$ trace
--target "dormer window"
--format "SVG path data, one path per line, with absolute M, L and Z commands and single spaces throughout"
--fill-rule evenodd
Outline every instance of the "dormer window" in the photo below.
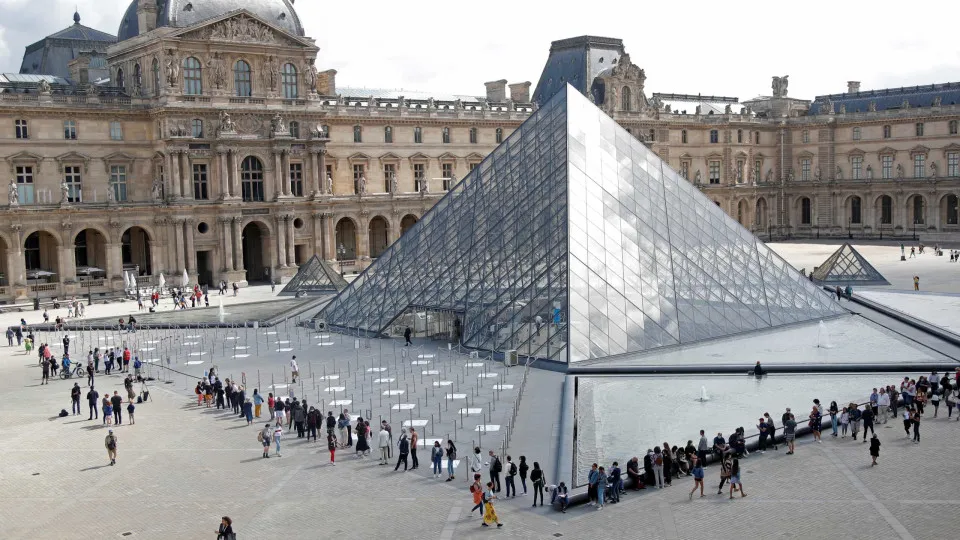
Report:
M 184 6 L 183 10 L 186 12 L 190 12 L 193 10 L 193 6 L 192 3 L 188 3 Z

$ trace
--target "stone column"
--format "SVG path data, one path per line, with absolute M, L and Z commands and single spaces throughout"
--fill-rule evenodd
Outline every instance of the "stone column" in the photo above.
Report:
M 326 163 L 325 156 L 327 152 L 326 149 L 320 149 L 317 155 L 318 183 L 317 188 L 319 193 L 321 194 L 325 192 L 326 176 Z
M 287 266 L 291 267 L 296 266 L 295 239 L 295 229 L 294 224 L 295 218 L 294 214 L 287 217 L 287 228 L 286 232 L 287 240 L 287 255 L 286 260 Z
M 180 157 L 180 173 L 181 187 L 183 198 L 188 199 L 193 199 L 192 174 L 189 157 L 186 151 L 181 151 L 179 155 Z
M 174 243 L 176 256 L 175 261 L 176 267 L 174 272 L 178 274 L 182 272 L 186 268 L 186 264 L 184 258 L 185 249 L 183 232 L 184 230 L 183 226 L 185 221 L 184 219 L 174 219 Z
M 230 198 L 230 169 L 228 163 L 228 153 L 226 149 L 218 148 L 217 150 L 218 162 L 218 187 L 220 191 L 219 199 L 224 200 Z
M 76 281 L 75 270 L 73 267 L 75 263 L 75 258 L 73 255 L 73 250 L 69 247 L 62 245 L 57 251 L 59 276 L 57 276 L 58 282 L 65 283 L 69 281 Z
M 324 257 L 323 248 L 323 213 L 312 213 L 313 225 L 313 252 L 312 254 L 322 258 Z
M 239 178 L 237 158 L 237 151 L 234 147 L 228 150 L 227 159 L 227 180 L 229 187 L 229 194 L 230 198 L 240 198 Z
M 121 244 L 118 242 L 107 243 L 106 247 L 108 263 L 106 270 L 107 270 L 107 275 L 114 279 L 121 279 L 123 274 L 122 267 L 122 259 Z
M 233 230 L 232 239 L 233 243 L 234 265 L 233 269 L 236 271 L 244 271 L 242 244 L 242 217 L 233 217 Z
M 276 247 L 276 254 L 275 259 L 277 268 L 286 267 L 286 235 L 284 234 L 285 222 L 285 216 L 277 216 L 275 219 L 275 225 L 274 244 Z
M 180 168 L 179 152 L 176 150 L 170 150 L 168 154 L 168 162 L 169 180 L 173 199 L 178 199 L 182 198 L 179 166 Z
M 281 155 L 281 168 L 280 173 L 278 176 L 280 182 L 281 192 L 282 196 L 291 196 L 292 193 L 290 183 L 290 177 L 289 173 L 290 169 L 290 152 L 286 149 Z
M 320 195 L 320 175 L 321 173 L 319 168 L 320 162 L 319 153 L 324 151 L 322 150 L 315 151 L 310 151 L 311 187 L 311 196 L 315 198 Z
M 152 275 L 157 275 L 165 270 L 165 265 L 161 255 L 163 245 L 159 242 L 153 241 L 150 242 L 151 272 Z
M 400 212 L 395 210 L 392 215 L 393 218 L 391 222 L 388 227 L 388 245 L 392 244 L 398 240 L 400 236 L 400 221 L 402 218 Z
M 22 233 L 22 226 L 14 223 L 11 227 L 11 241 L 15 244 L 8 247 L 8 259 L 7 268 L 8 276 L 7 281 L 12 286 L 26 286 L 25 275 L 24 240 Z
M 323 230 L 324 228 L 323 241 L 323 245 L 324 253 L 323 258 L 327 260 L 336 260 L 336 243 L 335 226 L 333 218 L 333 214 L 329 212 L 325 212 L 323 215 L 324 219 Z
M 357 248 L 356 258 L 359 260 L 366 260 L 370 258 L 369 239 L 369 212 L 365 211 L 361 213 L 360 223 L 358 225 L 358 229 L 356 232 L 358 237 L 355 241 Z
M 221 240 L 222 262 L 222 272 L 232 271 L 234 267 L 233 258 L 233 251 L 234 247 L 232 239 L 232 219 L 228 217 L 220 217 L 218 220 L 221 226 L 222 242 Z
M 283 194 L 281 177 L 282 179 L 282 151 L 274 149 L 273 153 L 274 157 L 274 180 L 273 185 L 274 191 L 273 196 L 274 200 L 279 199 Z
M 195 221 L 192 219 L 188 219 L 184 221 L 184 230 L 186 249 L 186 267 L 189 275 L 194 275 L 197 271 L 195 245 Z

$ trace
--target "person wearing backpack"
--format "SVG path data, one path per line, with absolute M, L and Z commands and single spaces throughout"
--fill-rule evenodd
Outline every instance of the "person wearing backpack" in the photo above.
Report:
M 452 440 L 448 439 L 446 451 L 448 477 L 446 481 L 448 482 L 455 479 L 455 461 L 457 457 L 457 448 Z M 960 418 L 959 414 L 957 418 Z
M 404 466 L 404 472 L 408 471 L 408 456 L 410 448 L 410 443 L 405 429 L 403 429 L 398 443 L 398 448 L 399 454 L 398 461 L 395 467 L 395 472 L 398 471 L 401 462 Z
M 435 478 L 440 478 L 442 468 L 441 466 L 443 454 L 444 453 L 439 440 L 436 440 L 431 451 L 432 472 L 433 472 Z
M 502 471 L 502 463 L 499 456 L 495 455 L 494 451 L 490 450 L 488 454 L 490 459 L 489 464 L 489 472 L 490 480 L 493 484 L 493 489 L 495 493 L 499 493 L 501 489 L 500 474 Z
M 262 458 L 269 458 L 269 452 L 270 442 L 272 435 L 272 427 L 269 421 L 262 430 L 258 432 L 257 439 L 262 445 Z
M 112 429 L 110 429 L 105 439 L 105 447 L 107 451 L 111 466 L 115 465 L 117 456 L 118 439 L 114 434 Z
M 508 454 L 507 459 L 506 490 L 506 498 L 511 497 L 511 492 L 514 499 L 516 496 L 515 478 L 518 473 L 517 465 L 512 462 L 512 458 Z
M 655 446 L 652 461 L 654 475 L 657 487 L 661 490 L 664 486 L 664 476 L 663 472 L 664 468 L 664 461 L 662 452 L 660 446 Z
M 327 437 L 328 448 L 330 455 L 330 465 L 335 467 L 335 453 L 337 446 L 337 438 L 333 433 L 329 433 Z

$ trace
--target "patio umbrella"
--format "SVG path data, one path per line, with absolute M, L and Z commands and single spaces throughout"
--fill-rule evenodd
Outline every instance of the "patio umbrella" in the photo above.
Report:
M 182 279 L 182 285 L 185 289 L 189 281 L 188 273 L 187 273 L 186 269 L 183 270 Z
M 32 279 L 34 280 L 44 278 L 55 275 L 56 273 L 44 270 L 37 269 L 33 270 L 28 270 L 26 273 L 26 279 Z
M 93 274 L 100 273 L 105 273 L 105 270 L 103 269 L 91 266 L 82 266 L 77 268 L 76 273 L 78 275 L 92 276 Z
M 125 287 L 125 288 L 130 289 L 131 287 L 130 276 L 128 272 L 124 270 L 123 275 Z
M 162 273 L 160 273 L 158 283 L 159 289 L 162 291 L 165 287 L 166 284 L 165 279 Z

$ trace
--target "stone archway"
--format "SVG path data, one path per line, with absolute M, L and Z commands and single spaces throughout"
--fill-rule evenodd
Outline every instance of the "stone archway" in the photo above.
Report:
M 761 197 L 757 200 L 754 218 L 754 226 L 756 230 L 761 231 L 767 230 L 769 222 L 769 216 L 768 205 L 766 199 Z
M 27 235 L 24 240 L 24 267 L 27 282 L 33 286 L 39 286 L 41 291 L 51 290 L 55 292 L 56 288 L 51 288 L 45 285 L 62 281 L 66 276 L 61 275 L 62 271 L 59 258 L 60 242 L 58 236 L 45 230 L 37 230 Z M 52 276 L 43 276 L 36 273 L 53 272 Z M 36 277 L 31 278 L 32 271 Z
M 339 220 L 335 227 L 335 247 L 337 260 L 356 260 L 358 251 L 357 230 L 356 224 L 350 217 L 344 217 Z
M 411 214 L 406 214 L 402 219 L 400 223 L 400 230 L 402 236 L 404 234 L 419 221 L 415 215 Z
M 73 239 L 73 252 L 78 277 L 84 277 L 90 274 L 82 271 L 85 268 L 98 268 L 104 272 L 93 273 L 110 275 L 109 260 L 108 247 L 109 239 L 102 231 L 96 228 L 86 228 L 77 232 Z
M 389 240 L 389 225 L 386 219 L 381 216 L 376 216 L 370 220 L 368 229 L 370 258 L 378 258 L 388 246 Z
M 246 281 L 250 283 L 269 280 L 271 276 L 269 243 L 270 231 L 267 225 L 259 221 L 252 221 L 243 227 L 241 237 L 243 266 L 246 272 Z
M 151 242 L 149 234 L 144 228 L 138 226 L 134 226 L 125 230 L 121 236 L 121 260 L 124 271 L 138 272 L 138 276 L 147 276 L 153 274 L 151 250 Z

